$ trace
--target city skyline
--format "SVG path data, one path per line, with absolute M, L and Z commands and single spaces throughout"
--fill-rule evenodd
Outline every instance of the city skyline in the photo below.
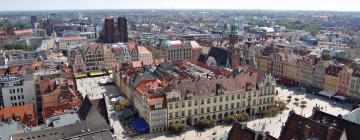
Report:
M 172 0 L 154 0 L 150 1 L 144 0 L 120 0 L 74 0 L 76 1 L 68 0 L 55 0 L 51 1 L 45 0 L 34 0 L 30 1 L 16 0 L 10 1 L 3 1 L 0 11 L 17 11 L 40 10 L 80 10 L 95 9 L 93 10 L 102 9 L 172 9 L 242 9 L 255 10 L 259 9 L 264 10 L 308 10 L 313 11 L 317 10 L 332 11 L 359 11 L 356 5 L 356 0 L 345 0 L 341 1 L 337 0 L 305 0 L 293 2 L 292 0 L 271 0 L 273 1 L 259 0 L 246 1 L 242 0 L 222 0 L 221 2 L 213 0 L 199 0 L 195 1 L 187 0 L 178 1 Z

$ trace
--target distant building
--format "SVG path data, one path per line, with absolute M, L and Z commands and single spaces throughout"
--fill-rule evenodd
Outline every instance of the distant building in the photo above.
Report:
M 79 46 L 84 45 L 90 42 L 91 41 L 86 38 L 88 37 L 78 36 L 72 36 L 70 37 L 61 37 L 59 41 L 59 49 L 62 50 L 68 50 L 74 47 L 75 47 Z
M 336 92 L 338 91 L 339 77 L 339 75 L 340 71 L 344 68 L 342 67 L 333 65 L 329 65 L 325 70 L 324 89 L 325 90 Z
M 124 17 L 119 17 L 118 20 L 117 27 L 118 25 L 117 29 L 118 28 L 120 32 L 120 40 L 118 41 L 123 42 L 128 42 L 128 32 L 127 23 L 127 19 Z
M 31 23 L 32 29 L 36 29 L 36 23 L 38 22 L 37 17 L 38 16 L 31 16 Z
M 114 19 L 112 18 L 107 18 L 105 19 L 104 30 L 104 38 L 106 43 L 113 43 L 114 41 Z
M 18 106 L 12 107 L 0 108 L 0 124 L 2 124 L 10 123 L 13 121 L 17 121 L 19 124 L 24 125 L 30 127 L 34 127 L 38 125 L 37 122 L 37 118 L 34 104 L 27 104 L 29 105 Z M 1 125 L 0 126 L 1 128 Z
M 22 66 L 26 65 L 30 65 L 34 62 L 36 61 L 36 53 L 31 51 L 15 50 L 9 50 L 2 53 L 5 53 L 5 58 L 7 62 L 7 67 Z
M 160 46 L 160 49 L 164 55 L 166 61 L 177 61 L 182 60 L 180 61 L 187 60 L 191 59 L 192 55 L 192 47 L 190 43 L 191 42 L 183 42 L 179 40 L 173 41 L 167 40 L 169 41 L 165 41 L 165 43 Z

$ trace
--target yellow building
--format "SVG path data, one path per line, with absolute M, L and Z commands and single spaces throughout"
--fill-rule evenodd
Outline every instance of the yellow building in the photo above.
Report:
M 291 79 L 295 81 L 299 81 L 300 75 L 300 67 L 298 65 L 290 63 L 284 63 L 283 65 L 283 69 L 282 73 L 283 77 L 285 77 L 289 79 Z
M 268 62 L 267 58 L 265 58 L 259 57 L 259 69 L 264 71 L 267 72 L 268 68 Z
M 337 76 L 334 76 L 326 74 L 324 80 L 325 78 L 324 83 L 324 90 L 335 91 L 335 93 L 338 89 L 338 84 L 339 80 Z
M 324 90 L 327 90 L 336 92 L 338 91 L 339 77 L 339 73 L 343 68 L 339 66 L 330 65 L 325 69 L 324 86 Z

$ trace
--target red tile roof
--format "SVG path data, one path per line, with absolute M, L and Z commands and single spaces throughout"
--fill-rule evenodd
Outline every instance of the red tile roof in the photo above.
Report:
M 28 36 L 32 35 L 32 29 L 28 29 L 26 30 L 15 30 L 14 33 L 16 36 Z
M 87 38 L 88 37 L 80 36 L 72 36 L 68 37 L 63 37 L 59 39 L 62 41 L 67 41 L 80 40 L 86 40 Z
M 82 102 L 80 101 L 72 101 L 74 102 L 70 102 L 58 105 L 52 106 L 47 106 L 43 107 L 43 111 L 42 112 L 44 121 L 47 118 L 51 117 L 55 115 L 67 114 L 68 113 L 75 112 L 77 107 L 78 108 L 79 108 Z
M 234 123 L 229 133 L 228 138 L 227 140 L 276 140 L 278 139 L 270 135 L 265 133 L 257 132 L 247 127 L 246 124 Z
M 22 124 L 29 126 L 37 126 L 37 119 L 36 115 L 35 108 L 34 104 L 31 104 L 27 105 L 13 107 L 9 107 L 0 109 L 0 121 L 4 121 L 9 118 L 12 119 L 16 120 L 17 117 L 19 117 L 19 123 Z
M 279 139 L 283 140 L 298 139 L 305 139 L 310 137 L 314 137 L 320 140 L 339 140 L 343 133 L 342 131 L 335 128 L 334 127 L 323 124 L 319 121 L 313 120 L 302 116 L 295 113 L 291 111 L 287 120 L 284 127 L 282 129 Z

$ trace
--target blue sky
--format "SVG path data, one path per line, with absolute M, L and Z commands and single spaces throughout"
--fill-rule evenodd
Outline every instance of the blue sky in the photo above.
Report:
M 80 9 L 264 9 L 287 10 L 324 10 L 347 11 L 360 11 L 360 2 L 357 2 L 357 0 L 0 0 L 0 11 L 15 10 L 57 10 Z

